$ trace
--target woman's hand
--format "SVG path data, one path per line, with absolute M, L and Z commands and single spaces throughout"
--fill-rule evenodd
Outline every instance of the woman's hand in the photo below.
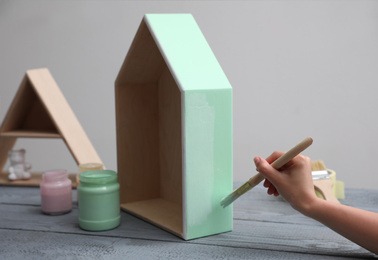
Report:
M 267 193 L 276 196 L 280 195 L 291 204 L 293 208 L 305 214 L 308 207 L 310 207 L 314 200 L 318 199 L 315 194 L 312 178 L 311 161 L 309 157 L 299 155 L 293 158 L 293 159 L 278 170 L 274 169 L 270 164 L 285 153 L 276 151 L 265 160 L 260 157 L 255 157 L 254 160 L 256 166 L 256 170 L 262 174 L 266 179 L 264 183 L 264 187 L 268 188 Z
M 288 163 L 280 169 L 276 170 L 270 164 L 278 158 L 282 156 L 283 152 L 275 152 L 265 160 L 260 157 L 254 158 L 257 170 L 266 178 L 264 186 L 268 188 L 268 194 L 281 195 L 290 203 L 292 207 L 303 214 L 316 220 L 322 223 L 348 239 L 377 254 L 378 254 L 378 213 L 363 210 L 347 206 L 342 204 L 324 200 L 319 198 L 315 195 L 312 177 L 311 164 L 311 160 L 307 157 L 300 155 L 296 156 Z

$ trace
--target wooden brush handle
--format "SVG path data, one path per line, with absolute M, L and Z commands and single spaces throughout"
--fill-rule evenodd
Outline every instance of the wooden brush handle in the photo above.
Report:
M 288 151 L 272 163 L 271 166 L 277 169 L 281 168 L 283 166 L 296 156 L 299 154 L 311 145 L 313 141 L 313 139 L 309 137 L 307 137 L 302 141 Z M 256 186 L 258 184 L 263 180 L 264 180 L 264 176 L 259 173 L 249 179 L 248 182 L 251 186 L 252 187 Z

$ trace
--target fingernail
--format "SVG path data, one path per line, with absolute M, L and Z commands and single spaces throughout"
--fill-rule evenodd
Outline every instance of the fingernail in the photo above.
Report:
M 257 166 L 257 164 L 259 164 L 261 160 L 261 158 L 257 156 L 257 157 L 254 158 L 255 165 Z

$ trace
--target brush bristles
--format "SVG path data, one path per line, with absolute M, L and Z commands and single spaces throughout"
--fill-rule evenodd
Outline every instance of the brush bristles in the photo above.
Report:
M 318 171 L 325 170 L 327 169 L 323 161 L 321 160 L 315 160 L 317 161 L 312 161 L 311 165 L 312 171 Z
M 241 186 L 233 191 L 233 192 L 223 199 L 222 200 L 220 204 L 224 207 L 223 208 L 227 207 L 229 205 L 238 198 L 242 195 L 248 191 L 252 188 L 250 184 L 247 182 Z

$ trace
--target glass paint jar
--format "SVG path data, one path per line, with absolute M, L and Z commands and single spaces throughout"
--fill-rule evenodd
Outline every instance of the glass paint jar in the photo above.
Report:
M 76 176 L 76 188 L 80 183 L 80 173 L 91 170 L 97 170 L 104 169 L 104 167 L 102 163 L 84 163 L 79 165 L 79 172 Z M 79 197 L 78 190 L 76 191 L 77 195 L 77 202 L 79 202 Z
M 42 182 L 40 183 L 41 199 L 41 203 L 42 211 L 47 214 L 54 215 L 58 215 L 66 213 L 72 211 L 72 181 L 68 178 L 68 174 L 66 170 L 50 170 L 44 172 L 42 176 Z
M 80 173 L 80 183 L 78 187 L 79 201 L 79 225 L 82 229 L 92 231 L 100 231 L 112 229 L 120 225 L 120 207 L 119 186 L 117 174 L 115 171 L 107 170 L 91 170 Z
M 97 170 L 104 169 L 104 167 L 102 163 L 84 163 L 79 165 L 79 174 L 76 175 L 77 186 L 78 184 L 79 186 L 80 180 L 79 176 L 80 174 L 80 173 L 91 170 Z

